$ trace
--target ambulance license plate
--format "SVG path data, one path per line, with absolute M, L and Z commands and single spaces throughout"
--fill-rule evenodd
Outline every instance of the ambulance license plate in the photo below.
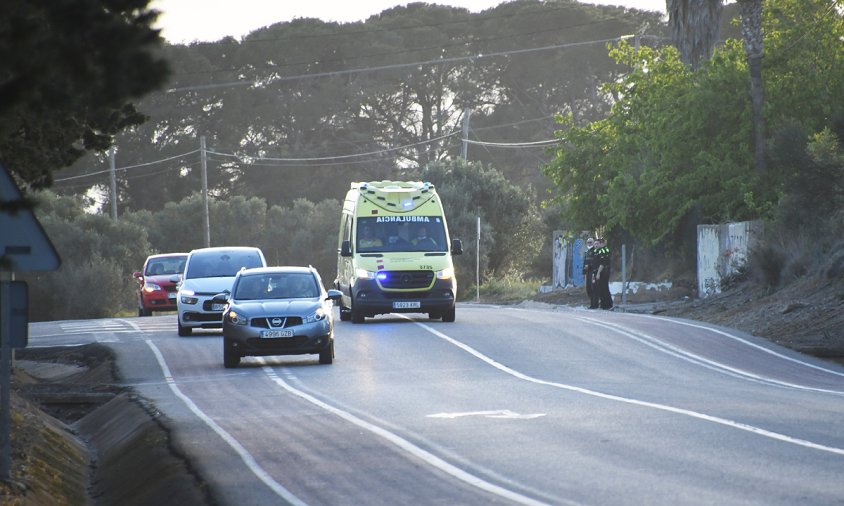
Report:
M 421 302 L 417 301 L 395 301 L 392 305 L 393 309 L 416 309 L 421 308 Z

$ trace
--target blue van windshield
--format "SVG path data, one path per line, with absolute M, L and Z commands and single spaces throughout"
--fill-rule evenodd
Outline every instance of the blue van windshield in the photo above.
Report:
M 361 253 L 372 252 L 417 251 L 424 252 L 448 252 L 444 222 L 441 216 L 377 216 L 375 217 L 361 217 L 357 219 L 356 239 L 357 251 Z

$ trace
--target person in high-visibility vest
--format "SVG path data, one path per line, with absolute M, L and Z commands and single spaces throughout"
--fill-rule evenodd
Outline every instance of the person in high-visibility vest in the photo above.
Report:
M 602 309 L 608 310 L 613 308 L 613 302 L 609 287 L 611 257 L 610 250 L 604 238 L 598 238 L 595 245 L 595 255 L 597 266 L 593 283 L 592 291 L 593 295 L 592 300 L 592 306 L 598 306 Z

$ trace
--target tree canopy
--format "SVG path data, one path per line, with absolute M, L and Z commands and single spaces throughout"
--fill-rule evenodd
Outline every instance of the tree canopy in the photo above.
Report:
M 630 34 L 647 25 L 658 33 L 662 26 L 656 13 L 588 5 L 570 1 L 517 0 L 477 14 L 458 8 L 420 3 L 389 9 L 362 22 L 341 24 L 302 18 L 256 30 L 240 41 L 230 38 L 211 43 L 168 46 L 163 54 L 174 69 L 165 91 L 145 97 L 139 107 L 151 120 L 118 138 L 118 166 L 132 167 L 119 173 L 120 208 L 159 210 L 167 201 L 179 201 L 200 187 L 199 136 L 206 136 L 208 148 L 208 183 L 214 196 L 257 195 L 273 205 L 304 197 L 312 201 L 343 196 L 350 181 L 399 179 L 429 163 L 459 157 L 465 110 L 471 111 L 470 139 L 493 142 L 539 141 L 553 139 L 555 112 L 570 111 L 578 118 L 597 119 L 609 109 L 610 98 L 598 92 L 600 82 L 615 79 L 621 68 L 608 57 L 603 41 Z M 541 146 L 522 150 L 472 146 L 469 158 L 496 167 L 520 185 L 548 186 L 538 167 L 549 160 Z M 108 182 L 105 175 L 63 181 L 55 190 L 74 194 Z M 105 161 L 89 156 L 61 174 L 62 178 L 102 172 Z
M 167 74 L 167 64 L 155 53 L 161 42 L 157 30 L 150 28 L 157 14 L 146 7 L 149 0 L 4 0 L 0 5 L 0 145 L 0 161 L 22 181 L 35 188 L 50 187 L 53 172 L 70 165 L 88 151 L 101 151 L 109 147 L 114 135 L 128 127 L 142 123 L 145 119 L 132 102 L 162 84 Z
M 713 54 L 696 72 L 682 63 L 675 47 L 637 48 L 623 41 L 610 52 L 617 61 L 630 69 L 622 78 L 603 87 L 619 98 L 606 118 L 581 126 L 567 116 L 561 115 L 560 144 L 555 160 L 545 170 L 557 188 L 557 198 L 565 220 L 575 228 L 591 229 L 603 224 L 625 230 L 648 243 L 674 239 L 686 217 L 691 214 L 708 223 L 771 217 L 783 195 L 789 192 L 789 172 L 802 169 L 779 166 L 778 172 L 766 174 L 764 178 L 754 170 L 746 57 L 740 40 L 730 39 Z M 839 98 L 844 92 L 844 53 L 839 49 L 844 30 L 842 14 L 823 0 L 771 0 L 766 3 L 764 22 L 766 41 L 765 86 L 768 91 L 766 113 L 769 140 L 790 124 L 800 125 L 809 136 L 823 129 L 841 108 Z

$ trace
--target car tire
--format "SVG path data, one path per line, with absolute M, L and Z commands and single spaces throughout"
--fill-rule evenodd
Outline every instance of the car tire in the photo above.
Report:
M 238 366 L 240 362 L 241 357 L 234 347 L 232 341 L 224 337 L 223 343 L 224 351 L 223 349 L 224 360 L 223 360 L 225 368 L 234 368 Z
M 319 353 L 319 364 L 324 365 L 328 365 L 333 363 L 334 355 L 334 343 L 333 339 L 330 341 L 330 345 Z
M 339 310 L 340 314 L 340 320 L 343 321 L 349 321 L 351 318 L 351 310 L 341 305 Z
M 442 318 L 442 314 L 440 313 L 434 312 L 430 312 L 432 313 L 428 313 L 428 315 L 429 319 L 433 319 L 434 320 Z
M 350 318 L 352 323 L 356 324 L 365 323 L 365 316 L 363 312 L 355 308 L 354 299 L 351 299 L 351 306 L 349 310 Z
M 442 317 L 442 321 L 445 322 L 454 322 L 455 320 L 456 314 L 455 307 L 452 306 L 450 309 L 443 313 Z
M 178 335 L 181 336 L 190 336 L 192 333 L 192 328 L 182 326 L 181 322 L 178 322 Z
M 138 316 L 141 317 L 148 317 L 152 315 L 152 311 L 148 309 L 143 308 L 139 308 L 138 311 Z
M 352 323 L 357 324 L 361 324 L 365 322 L 365 315 L 360 310 L 356 310 L 353 303 L 350 312 L 350 316 Z

